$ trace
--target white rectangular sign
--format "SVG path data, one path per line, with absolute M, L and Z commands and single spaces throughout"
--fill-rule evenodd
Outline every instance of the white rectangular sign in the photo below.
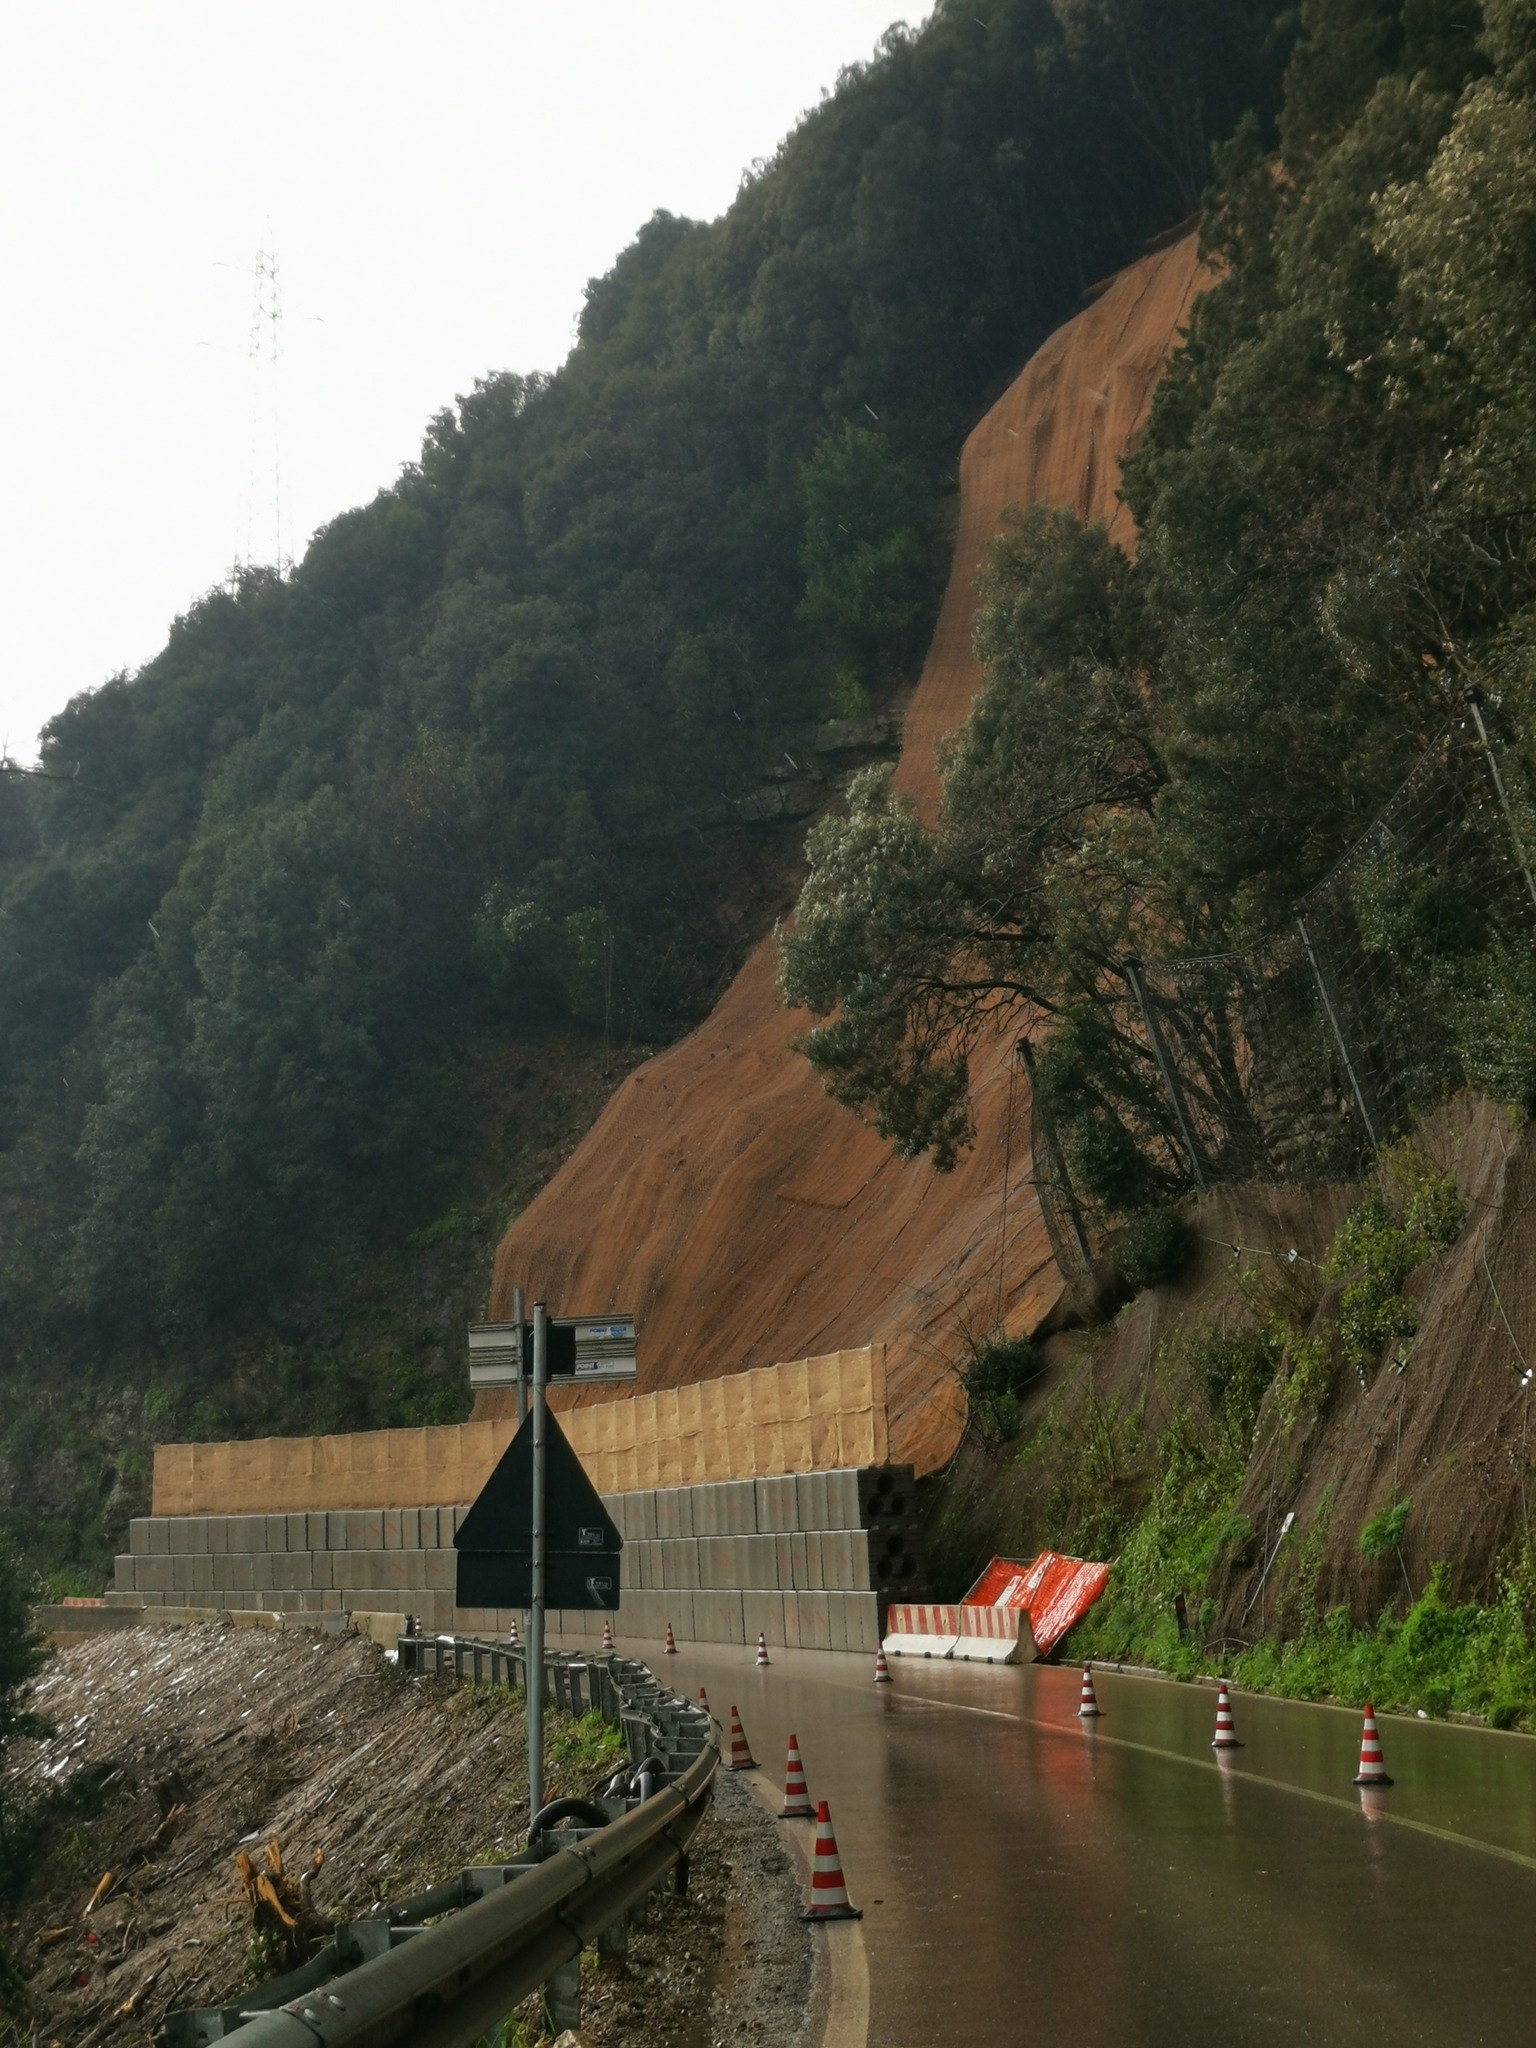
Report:
M 549 1361 L 551 1384 L 559 1384 L 574 1379 L 585 1383 L 633 1380 L 637 1376 L 636 1325 L 634 1316 L 614 1313 L 601 1316 L 550 1318 Z M 470 1324 L 468 1338 L 471 1389 L 516 1386 L 526 1364 L 531 1373 L 531 1326 L 507 1322 Z

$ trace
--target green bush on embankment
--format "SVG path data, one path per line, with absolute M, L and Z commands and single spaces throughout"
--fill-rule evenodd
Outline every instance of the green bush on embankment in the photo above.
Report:
M 1315 1596 L 1333 1502 L 1327 1491 L 1295 1536 L 1296 1551 L 1278 1629 L 1244 1648 L 1211 1640 L 1217 1605 L 1198 1591 L 1217 1583 L 1224 1563 L 1251 1545 L 1253 1532 L 1238 1508 L 1257 1441 L 1261 1408 L 1288 1434 L 1305 1412 L 1324 1413 L 1342 1367 L 1366 1378 L 1414 1334 L 1416 1312 L 1402 1291 L 1411 1272 L 1458 1234 L 1467 1211 L 1454 1183 L 1407 1144 L 1386 1155 L 1378 1181 L 1343 1222 L 1320 1270 L 1338 1294 L 1324 1303 L 1291 1275 L 1259 1275 L 1241 1287 L 1247 1318 L 1186 1331 L 1162 1348 L 1157 1365 L 1173 1395 L 1173 1417 L 1158 1442 L 1154 1475 L 1139 1512 L 1124 1523 L 1107 1593 L 1070 1639 L 1069 1654 L 1143 1662 L 1186 1678 L 1221 1667 L 1243 1686 L 1295 1698 L 1484 1716 L 1497 1727 L 1536 1717 L 1536 1547 L 1527 1545 L 1507 1562 L 1492 1602 L 1454 1602 L 1447 1568 L 1437 1564 L 1418 1593 L 1402 1616 L 1385 1611 L 1372 1627 L 1358 1627 L 1344 1607 L 1321 1611 Z M 1359 1533 L 1363 1556 L 1397 1557 L 1412 1501 L 1393 1499 Z M 1059 1533 L 1065 1544 L 1094 1519 L 1089 1503 Z M 1183 1592 L 1189 1607 L 1187 1633 L 1180 1635 L 1173 1602 Z
M 1500 1596 L 1493 1604 L 1454 1604 L 1447 1596 L 1444 1567 L 1436 1567 L 1428 1586 L 1401 1619 L 1387 1612 L 1369 1631 L 1354 1627 L 1342 1609 L 1316 1618 L 1302 1634 L 1281 1645 L 1267 1638 L 1235 1661 L 1233 1675 L 1245 1686 L 1300 1699 L 1334 1698 L 1354 1705 L 1370 1700 L 1380 1707 L 1481 1715 L 1497 1728 L 1536 1718 L 1536 1646 L 1528 1619 L 1536 1586 L 1536 1561 L 1528 1556 L 1502 1580 Z
M 1483 1716 L 1495 1728 L 1536 1722 L 1536 1645 L 1528 1618 L 1536 1595 L 1536 1559 L 1526 1558 L 1504 1578 L 1496 1602 L 1455 1604 L 1447 1596 L 1443 1569 L 1437 1567 L 1426 1589 L 1401 1618 L 1386 1612 L 1371 1629 L 1356 1628 L 1343 1608 L 1312 1616 L 1300 1634 L 1282 1642 L 1270 1635 L 1226 1662 L 1224 1673 L 1245 1688 L 1308 1701 L 1324 1700 L 1441 1715 L 1460 1713 Z M 1112 1592 L 1070 1639 L 1069 1656 L 1114 1656 L 1144 1662 L 1186 1678 L 1212 1668 L 1211 1654 L 1193 1637 L 1180 1641 L 1171 1613 L 1145 1613 L 1145 1633 L 1126 1628 L 1132 1605 Z

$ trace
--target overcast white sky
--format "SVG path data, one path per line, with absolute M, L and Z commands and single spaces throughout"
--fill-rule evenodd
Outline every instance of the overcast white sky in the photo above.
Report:
M 768 154 L 844 64 L 867 57 L 890 20 L 924 18 L 929 0 L 775 0 L 767 7 L 726 0 L 412 0 L 0 0 L 0 239 L 5 261 L 0 377 L 4 422 L 0 749 L 31 760 L 39 727 L 72 696 L 152 657 L 173 617 L 241 561 L 275 559 L 300 553 L 316 526 L 385 485 L 417 454 L 426 420 L 488 371 L 554 368 L 568 353 L 586 279 L 602 272 L 655 208 L 710 219 L 730 204 L 745 166 Z M 268 321 L 252 358 L 259 250 L 275 254 L 279 309 L 275 369 Z

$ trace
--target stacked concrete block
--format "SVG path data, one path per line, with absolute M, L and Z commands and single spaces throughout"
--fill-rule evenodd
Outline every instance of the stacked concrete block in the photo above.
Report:
M 771 1645 L 869 1652 L 878 1645 L 884 1600 L 922 1598 L 926 1592 L 909 1467 L 834 1471 L 642 1491 L 609 1497 L 605 1503 L 625 1540 L 615 1635 L 659 1644 L 669 1623 L 678 1639 L 751 1644 L 760 1631 Z M 130 1524 L 128 1550 L 117 1559 L 112 1605 L 198 1607 L 289 1612 L 409 1612 L 430 1629 L 507 1631 L 510 1611 L 456 1609 L 454 1536 L 467 1507 L 142 1518 Z M 601 1636 L 602 1614 L 550 1614 L 551 1628 L 577 1636 Z

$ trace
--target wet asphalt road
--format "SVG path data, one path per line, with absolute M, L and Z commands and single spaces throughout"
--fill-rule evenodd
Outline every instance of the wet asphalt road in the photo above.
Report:
M 1397 1784 L 1366 1807 L 1351 1783 L 1359 1750 L 1358 1715 L 1234 1695 L 1240 1750 L 1218 1764 L 1211 1750 L 1213 1690 L 1098 1672 L 1103 1720 L 1078 1721 L 1078 1670 L 992 1668 L 892 1660 L 894 1686 L 875 1688 L 870 1658 L 782 1650 L 759 1672 L 749 1650 L 685 1644 L 674 1659 L 623 1640 L 679 1691 L 705 1686 L 722 1721 L 737 1704 L 758 1761 L 781 1788 L 787 1734 L 799 1735 L 812 1797 L 828 1799 L 853 1903 L 863 1907 L 871 1989 L 870 2048 L 1013 2048 L 1030 2041 L 1095 2044 L 1404 2043 L 1467 2044 L 1536 2041 L 1536 1739 L 1388 1718 L 1381 1723 L 1386 1763 Z

